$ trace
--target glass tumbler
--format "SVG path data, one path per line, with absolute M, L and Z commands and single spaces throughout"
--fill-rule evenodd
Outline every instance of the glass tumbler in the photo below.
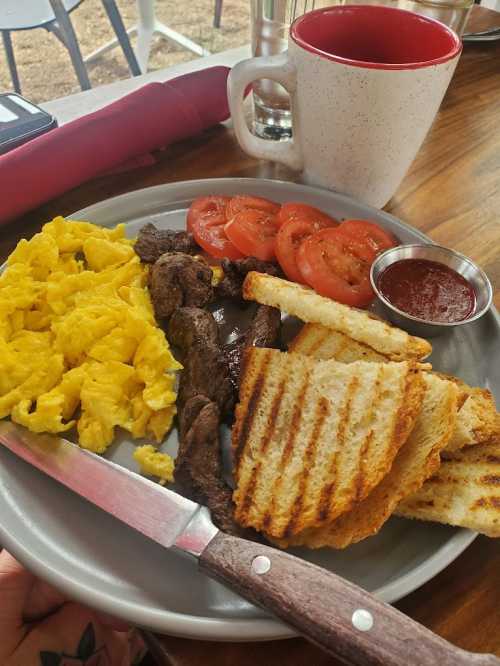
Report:
M 294 19 L 307 12 L 320 7 L 339 3 L 334 0 L 323 2 L 312 0 L 251 0 L 251 30 L 252 52 L 253 57 L 279 54 L 287 50 L 289 28 Z M 275 140 L 285 140 L 290 138 L 292 133 L 291 123 L 290 100 L 288 93 L 280 84 L 267 79 L 262 79 L 254 82 L 253 87 L 254 117 L 254 131 L 259 137 Z
M 448 26 L 460 36 L 462 35 L 474 2 L 474 0 L 340 0 L 340 4 L 344 5 L 361 4 L 377 4 L 389 6 L 410 11 L 436 19 Z
M 454 30 L 460 37 L 463 34 L 474 0 L 398 0 L 396 7 L 409 10 L 438 20 Z

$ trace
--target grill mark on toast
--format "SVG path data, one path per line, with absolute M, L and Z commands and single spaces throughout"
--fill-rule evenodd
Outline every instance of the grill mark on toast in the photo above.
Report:
M 256 412 L 255 408 L 261 397 L 264 384 L 264 377 L 259 374 L 255 383 L 251 394 L 248 400 L 243 419 L 238 432 L 238 440 L 236 444 L 234 454 L 236 467 L 238 467 L 240 459 L 242 453 L 253 425 Z
M 355 488 L 355 500 L 358 500 L 362 498 L 364 487 L 364 475 L 365 467 L 363 461 L 364 457 L 368 457 L 369 451 L 374 438 L 374 432 L 371 428 L 366 435 L 364 440 L 360 448 L 358 471 L 354 482 Z M 375 412 L 382 397 L 382 384 L 383 366 L 381 363 L 381 366 L 378 370 L 374 385 L 373 393 L 375 397 L 370 404 L 370 413 L 369 417 L 371 422 L 373 419 L 373 415 Z
M 345 335 L 341 343 L 337 348 L 335 355 L 335 359 L 341 357 L 342 353 L 348 348 L 350 341 L 351 340 L 347 337 Z
M 275 485 L 272 493 L 269 506 L 264 518 L 268 529 L 272 527 L 273 523 L 273 517 L 275 513 L 276 496 L 279 496 L 282 483 L 282 479 L 285 474 L 285 469 L 292 453 L 295 440 L 299 430 L 299 426 L 302 415 L 302 411 L 310 380 L 310 371 L 306 370 L 305 377 L 300 389 L 300 394 L 295 402 L 292 417 L 289 428 L 289 434 L 280 459 L 280 476 Z M 276 534 L 275 536 L 282 536 L 282 534 Z
M 243 495 L 243 501 L 235 505 L 235 515 L 242 525 L 244 525 L 259 470 L 259 466 L 254 467 L 250 473 L 250 477 L 244 487 L 239 485 L 239 467 L 240 459 L 245 447 L 254 423 L 254 419 L 256 415 L 255 405 L 259 402 L 263 390 L 265 379 L 265 375 L 262 370 L 268 360 L 268 354 L 264 354 L 260 352 L 258 358 L 262 359 L 254 371 L 257 375 L 250 393 L 248 399 L 244 399 L 237 407 L 237 419 L 240 413 L 243 413 L 243 419 L 239 425 L 238 420 L 232 435 L 236 437 L 237 441 L 233 442 L 235 477 L 237 480 L 237 492 L 241 498 Z M 245 371 L 251 372 L 250 367 L 250 353 L 245 354 L 247 359 Z M 242 390 L 245 382 L 243 379 L 242 386 Z
M 306 371 L 305 378 L 300 390 L 300 394 L 297 398 L 293 411 L 292 417 L 289 428 L 289 435 L 282 454 L 281 461 L 281 468 L 283 471 L 290 458 L 299 428 L 298 427 L 302 418 L 302 414 L 306 393 L 309 387 L 310 377 L 310 371 Z
M 489 474 L 491 475 L 486 475 L 481 477 L 479 482 L 485 485 L 500 485 L 500 476 L 493 474 Z
M 240 506 L 236 508 L 236 515 L 239 523 L 243 526 L 247 526 L 248 512 L 251 505 L 261 464 L 259 462 L 252 470 L 250 477 L 245 489 L 245 494 Z
M 443 484 L 441 483 L 448 482 L 453 482 L 453 479 L 448 479 L 446 480 L 440 476 L 433 476 L 428 479 L 427 479 L 426 483 Z
M 259 452 L 260 454 L 264 454 L 266 452 L 274 432 L 279 411 L 285 389 L 285 381 L 283 380 L 279 385 L 278 390 L 272 401 L 271 407 L 269 411 L 268 421 L 265 430 L 261 437 L 262 445 Z
M 490 507 L 496 509 L 500 509 L 500 497 L 482 497 L 475 501 L 474 505 L 471 507 L 472 509 Z
M 258 454 L 260 458 L 266 452 L 274 432 L 279 411 L 285 389 L 285 381 L 281 381 L 277 392 L 273 399 L 265 429 L 260 439 L 261 443 Z M 262 465 L 260 460 L 255 467 L 251 479 L 252 485 L 248 487 L 245 497 L 244 504 L 247 510 L 251 505 L 257 485 L 256 481 Z M 266 513 L 263 518 L 262 524 L 265 526 L 269 525 L 268 513 Z
M 373 430 L 370 430 L 363 443 L 360 449 L 358 472 L 356 476 L 355 483 L 355 499 L 356 501 L 360 500 L 363 494 L 364 488 L 365 469 L 364 460 L 370 447 L 373 440 Z
M 420 402 L 419 411 L 425 390 L 425 385 L 421 377 L 419 388 L 413 386 L 413 382 L 417 380 L 416 375 L 420 372 L 416 367 L 411 367 L 407 373 L 405 379 L 405 383 L 401 405 L 396 416 L 396 426 L 393 437 L 393 442 L 401 442 L 404 434 L 404 441 L 410 433 L 409 428 L 410 421 L 414 424 L 416 419 L 416 415 L 411 413 L 408 409 L 408 400 L 409 396 L 413 397 L 417 395 L 417 390 L 420 394 Z
M 318 402 L 315 412 L 313 429 L 304 454 L 304 458 L 303 467 L 304 471 L 299 482 L 299 487 L 294 504 L 291 511 L 291 517 L 284 531 L 284 536 L 289 537 L 293 532 L 297 519 L 301 512 L 308 482 L 309 475 L 312 468 L 312 457 L 316 448 L 325 420 L 328 418 L 330 412 L 329 407 L 329 403 L 325 398 L 321 397 Z
M 346 391 L 346 397 L 343 405 L 339 410 L 339 418 L 337 431 L 335 439 L 335 445 L 336 453 L 333 455 L 329 469 L 327 478 L 332 478 L 332 480 L 324 486 L 321 492 L 316 512 L 317 520 L 323 522 L 329 515 L 333 498 L 333 491 L 336 483 L 338 472 L 338 451 L 342 451 L 342 449 L 345 445 L 345 433 L 347 425 L 349 412 L 355 389 L 359 381 L 357 376 L 353 376 Z
M 434 500 L 426 500 L 428 501 L 423 500 L 419 500 L 415 502 L 415 504 L 416 508 L 420 508 L 433 507 L 434 505 Z
M 323 331 L 316 331 L 316 338 L 312 345 L 310 345 L 307 351 L 308 355 L 314 356 L 315 354 L 321 347 L 324 343 L 328 335 L 328 332 L 321 330 Z

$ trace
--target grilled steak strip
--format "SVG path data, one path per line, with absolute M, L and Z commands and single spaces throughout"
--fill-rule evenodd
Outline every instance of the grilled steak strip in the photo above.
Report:
M 194 240 L 193 236 L 189 232 L 181 231 L 158 229 L 152 223 L 148 223 L 140 229 L 134 249 L 142 261 L 146 263 L 153 263 L 159 259 L 161 255 L 167 252 L 180 252 L 188 254 L 196 254 L 202 251 Z
M 202 307 L 213 301 L 214 291 L 211 283 L 212 272 L 208 265 L 195 259 L 189 255 L 181 253 L 165 253 L 154 263 L 149 275 L 149 288 L 155 312 L 157 319 L 168 319 L 178 307 L 186 306 Z
M 257 310 L 254 319 L 246 331 L 236 339 L 222 348 L 228 365 L 229 373 L 235 395 L 237 399 L 239 387 L 239 379 L 241 374 L 242 368 L 243 353 L 245 349 L 252 346 L 261 347 L 274 347 L 279 337 L 281 322 L 281 314 L 279 310 L 269 306 L 260 305 Z
M 181 361 L 185 369 L 181 374 L 178 398 L 181 409 L 191 397 L 201 394 L 217 404 L 222 415 L 231 410 L 234 402 L 232 386 L 226 361 L 220 345 L 217 325 L 210 312 L 195 307 L 184 307 L 176 309 L 170 320 L 168 326 L 168 339 L 181 350 Z
M 254 257 L 247 257 L 247 258 L 236 260 L 222 259 L 221 264 L 224 274 L 222 281 L 216 286 L 216 296 L 220 298 L 226 298 L 234 300 L 242 300 L 242 284 L 248 272 L 255 271 L 265 273 L 282 278 L 283 273 L 277 264 L 260 260 Z
M 184 406 L 180 415 L 180 445 L 175 466 L 175 479 L 189 494 L 190 498 L 207 506 L 216 525 L 225 532 L 238 536 L 252 537 L 251 531 L 240 527 L 233 518 L 234 508 L 232 500 L 232 490 L 224 483 L 219 438 L 220 413 L 216 404 L 204 396 L 193 396 Z
M 179 404 L 179 449 L 175 464 L 175 479 L 191 498 L 208 506 L 214 521 L 219 528 L 231 534 L 241 535 L 242 531 L 233 518 L 232 492 L 223 479 L 222 453 L 220 448 L 219 431 L 221 412 L 227 410 L 233 399 L 228 370 L 220 345 L 217 325 L 212 315 L 204 310 L 192 307 L 177 308 L 169 321 L 168 332 L 170 341 L 179 348 L 184 369 L 181 375 L 178 398 Z

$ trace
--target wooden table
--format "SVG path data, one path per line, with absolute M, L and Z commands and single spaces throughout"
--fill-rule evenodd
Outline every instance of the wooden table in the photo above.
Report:
M 465 253 L 480 264 L 488 273 L 493 284 L 495 305 L 500 308 L 500 42 L 467 46 L 432 130 L 404 182 L 386 208 L 396 216 L 422 230 L 437 241 Z M 21 237 L 30 237 L 42 224 L 57 214 L 68 214 L 87 205 L 131 190 L 174 181 L 198 178 L 237 176 L 296 179 L 296 175 L 281 167 L 249 157 L 240 150 L 230 129 L 218 126 L 188 141 L 175 145 L 159 155 L 157 164 L 140 170 L 100 178 L 84 185 L 45 205 L 0 230 L 0 259 L 4 259 Z M 500 654 L 500 542 L 480 537 L 448 568 L 421 588 L 398 603 L 398 608 L 444 637 L 467 650 Z M 174 666 L 253 666 L 257 663 L 263 666 L 285 663 L 289 666 L 333 666 L 337 663 L 300 638 L 272 643 L 236 644 L 206 643 L 163 637 L 164 652 Z M 88 97 L 88 107 L 80 107 L 80 113 L 96 106 L 95 98 Z M 223 63 L 224 57 L 220 55 L 213 59 Z M 228 57 L 228 62 L 234 61 L 234 53 Z

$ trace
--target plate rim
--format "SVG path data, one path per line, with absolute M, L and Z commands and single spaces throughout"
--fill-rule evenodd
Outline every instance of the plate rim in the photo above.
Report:
M 240 642 L 275 640 L 290 638 L 298 635 L 295 630 L 275 618 L 246 618 L 242 619 L 216 618 L 187 614 L 164 609 L 160 613 L 142 605 L 109 595 L 67 576 L 51 567 L 49 563 L 34 555 L 12 534 L 7 534 L 0 522 L 0 536 L 2 544 L 20 561 L 38 576 L 61 590 L 70 597 L 80 600 L 99 610 L 123 617 L 137 625 L 147 627 L 159 632 L 191 639 Z M 436 244 L 427 235 L 388 212 L 370 206 L 341 193 L 300 183 L 269 178 L 224 177 L 178 181 L 134 190 L 101 200 L 75 212 L 65 215 L 69 219 L 81 219 L 93 214 L 97 209 L 140 198 L 145 195 L 156 194 L 165 199 L 165 204 L 181 199 L 181 195 L 169 196 L 171 192 L 180 189 L 196 189 L 200 187 L 230 185 L 266 185 L 305 190 L 312 195 L 330 196 L 340 203 L 362 205 L 388 220 L 418 236 L 425 243 Z M 389 603 L 394 603 L 430 580 L 457 558 L 479 534 L 464 528 L 454 528 L 455 532 L 440 548 L 424 561 L 395 580 L 387 583 L 373 592 L 376 597 Z M 500 316 L 493 304 L 490 310 L 500 329 Z

